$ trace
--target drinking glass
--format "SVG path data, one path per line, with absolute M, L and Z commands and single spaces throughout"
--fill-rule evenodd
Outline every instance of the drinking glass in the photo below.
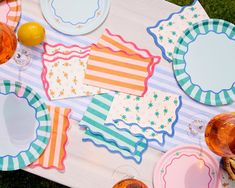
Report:
M 18 68 L 18 80 L 21 81 L 21 72 L 27 69 L 27 68 L 31 61 L 31 52 L 29 48 L 22 45 L 23 44 L 18 44 L 17 46 L 17 39 L 15 33 L 5 24 L 0 22 L 0 65 L 5 63 L 12 58 L 13 60 L 16 64 Z
M 235 112 L 230 112 L 232 113 L 228 113 L 220 114 L 211 119 L 208 124 L 206 128 L 205 135 L 205 139 L 207 144 L 211 151 L 212 151 L 216 154 L 222 157 L 235 157 Z
M 7 62 L 14 54 L 16 50 L 17 45 L 17 41 L 15 33 L 5 24 L 0 22 L 0 64 L 3 64 Z

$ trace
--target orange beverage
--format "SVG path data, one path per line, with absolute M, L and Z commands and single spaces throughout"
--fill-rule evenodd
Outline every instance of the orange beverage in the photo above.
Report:
M 5 24 L 0 22 L 0 64 L 6 63 L 9 59 L 13 56 L 17 46 L 17 40 L 14 32 Z
M 211 151 L 212 151 L 218 155 L 224 157 L 235 157 L 235 114 L 234 112 L 232 113 L 227 113 L 218 115 L 211 119 L 207 126 L 205 133 L 205 139 L 207 144 Z
M 114 185 L 113 188 L 147 188 L 147 186 L 142 182 L 136 179 L 127 179 L 123 180 Z

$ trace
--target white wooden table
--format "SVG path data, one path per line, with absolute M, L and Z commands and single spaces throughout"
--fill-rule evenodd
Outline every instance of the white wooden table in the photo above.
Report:
M 88 188 L 110 188 L 117 182 L 123 178 L 133 176 L 145 182 L 150 188 L 153 187 L 152 182 L 152 174 L 155 164 L 162 154 L 162 153 L 150 147 L 144 154 L 142 163 L 139 165 L 129 160 L 125 160 L 118 155 L 109 153 L 106 149 L 96 147 L 91 143 L 83 143 L 81 140 L 83 136 L 83 131 L 78 128 L 77 122 L 71 122 L 71 127 L 68 133 L 68 143 L 66 147 L 67 153 L 67 157 L 65 160 L 65 166 L 66 170 L 62 173 L 52 169 L 48 170 L 45 170 L 41 168 L 25 169 L 27 171 L 33 173 L 51 180 L 71 187 Z M 114 31 L 121 34 L 129 40 L 135 41 L 141 47 L 149 49 L 154 54 L 161 54 L 160 49 L 156 48 L 151 38 L 145 30 L 147 26 L 155 24 L 157 20 L 165 17 L 171 12 L 179 10 L 179 7 L 163 0 L 111 0 L 111 7 L 109 15 L 104 24 L 94 32 L 90 33 L 87 37 L 97 40 L 102 33 L 104 27 L 107 27 Z M 40 8 L 39 0 L 22 0 L 22 4 L 23 10 L 36 16 L 43 19 Z M 164 62 L 164 58 L 162 63 L 166 66 L 170 66 L 169 63 Z

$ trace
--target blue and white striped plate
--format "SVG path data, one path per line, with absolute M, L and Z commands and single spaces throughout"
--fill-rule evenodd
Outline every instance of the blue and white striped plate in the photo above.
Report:
M 193 25 L 185 31 L 178 40 L 174 52 L 173 67 L 175 75 L 179 85 L 185 92 L 185 93 L 198 102 L 209 105 L 218 106 L 232 103 L 235 99 L 235 74 L 234 76 L 235 65 L 234 61 L 235 57 L 235 26 L 227 21 L 216 19 L 207 19 Z
M 4 81 L 0 81 L 0 97 L 2 97 L 2 104 L 6 105 L 6 101 L 4 97 L 13 96 L 10 100 L 14 98 L 16 99 L 15 103 L 21 103 L 16 101 L 21 100 L 25 105 L 29 105 L 29 108 L 32 108 L 33 115 L 35 119 L 35 124 L 36 128 L 29 129 L 35 131 L 33 140 L 26 140 L 26 144 L 24 143 L 26 149 L 22 149 L 22 144 L 20 139 L 15 137 L 24 132 L 30 130 L 15 131 L 15 135 L 11 142 L 11 135 L 9 130 L 4 132 L 9 133 L 4 135 L 0 134 L 1 143 L 8 143 L 8 144 L 2 144 L 0 150 L 2 154 L 0 154 L 0 170 L 4 171 L 8 171 L 15 170 L 23 168 L 27 166 L 36 160 L 42 153 L 46 147 L 49 141 L 51 129 L 50 118 L 48 110 L 46 104 L 42 100 L 40 96 L 29 87 L 24 85 L 19 82 L 15 82 L 7 80 L 2 80 Z M 12 122 L 18 122 L 22 120 L 22 118 L 28 119 L 26 112 L 24 117 L 20 117 L 20 115 L 17 115 L 17 110 L 19 110 L 19 114 L 21 114 L 20 110 L 23 109 L 12 109 L 12 101 L 11 106 L 5 113 L 9 114 L 13 113 L 15 119 L 14 121 L 10 120 L 11 124 L 7 124 L 3 116 L 6 116 L 6 114 L 1 114 L 1 132 L 4 129 L 10 129 L 6 126 L 10 126 L 19 129 L 16 124 L 12 125 Z M 25 125 L 22 129 L 31 127 L 29 125 Z M 2 106 L 1 109 L 7 108 L 7 106 Z M 17 149 L 10 149 L 10 147 L 15 148 Z M 7 119 L 12 118 L 11 115 Z M 9 139 L 11 144 L 9 146 Z M 13 150 L 15 150 L 13 155 Z M 19 105 L 15 105 L 16 107 Z M 3 112 L 7 110 L 3 110 Z

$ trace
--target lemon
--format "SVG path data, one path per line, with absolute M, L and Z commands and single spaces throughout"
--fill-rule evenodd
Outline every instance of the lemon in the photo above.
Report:
M 30 46 L 35 46 L 39 44 L 44 41 L 45 35 L 45 29 L 39 23 L 33 22 L 29 22 L 22 25 L 21 25 L 18 31 L 18 39 L 23 45 Z

